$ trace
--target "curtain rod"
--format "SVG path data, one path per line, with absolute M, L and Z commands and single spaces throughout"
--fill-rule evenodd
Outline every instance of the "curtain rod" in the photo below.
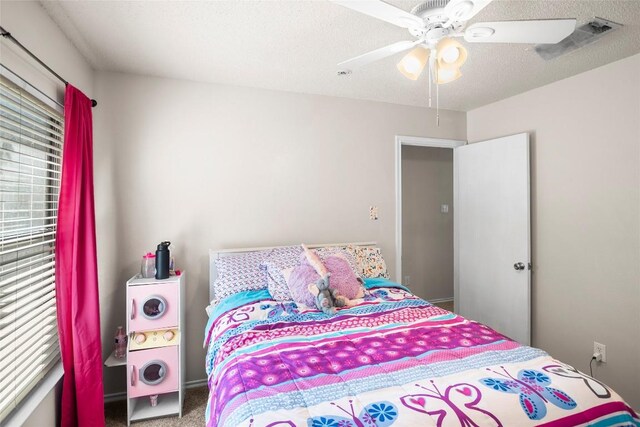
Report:
M 70 83 L 62 77 L 41 60 L 34 54 L 17 40 L 16 38 L 12 36 L 10 32 L 6 31 L 3 27 L 0 26 L 0 35 L 5 38 L 11 41 L 19 47 L 44 68 L 48 71 L 67 86 Z M 98 102 L 94 99 L 91 99 L 92 107 L 96 107 Z

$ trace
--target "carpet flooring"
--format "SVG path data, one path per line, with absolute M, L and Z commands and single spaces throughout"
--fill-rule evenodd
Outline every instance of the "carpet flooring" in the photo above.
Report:
M 181 419 L 175 416 L 159 418 L 133 422 L 131 427 L 175 427 L 173 426 L 201 427 L 205 425 L 205 410 L 207 402 L 208 390 L 206 386 L 186 390 L 184 402 L 183 415 Z M 127 427 L 127 419 L 126 415 L 127 409 L 126 400 L 119 401 L 105 404 L 105 415 L 106 427 Z

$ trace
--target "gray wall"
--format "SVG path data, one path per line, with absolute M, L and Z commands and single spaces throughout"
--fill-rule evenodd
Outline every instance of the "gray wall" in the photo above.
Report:
M 202 344 L 208 299 L 208 249 L 290 244 L 376 240 L 380 245 L 393 275 L 395 233 L 394 138 L 396 134 L 466 139 L 466 113 L 441 111 L 440 127 L 435 126 L 435 110 L 348 99 L 100 72 L 96 76 L 96 95 L 101 105 L 95 112 L 95 159 L 97 224 L 101 302 L 107 309 L 102 312 L 103 342 L 110 342 L 116 326 L 125 322 L 125 280 L 139 270 L 141 256 L 164 239 L 175 242 L 177 266 L 187 271 L 187 380 L 205 379 Z M 124 374 L 106 378 L 107 393 L 125 390 Z M 368 219 L 369 205 L 379 206 L 379 221 Z
M 405 278 L 410 275 L 410 288 L 419 296 L 426 299 L 436 299 L 453 298 L 453 149 L 410 146 L 402 146 L 402 280 L 406 285 Z M 441 213 L 441 204 L 449 204 L 449 213 Z
M 594 374 L 615 389 L 635 408 L 640 408 L 640 72 L 640 54 L 472 111 L 468 113 L 468 138 L 472 142 L 523 132 L 531 132 L 532 186 L 532 241 L 534 273 L 532 285 L 533 345 L 543 348 L 554 356 L 588 373 L 594 340 L 607 345 L 607 363 L 595 368 Z

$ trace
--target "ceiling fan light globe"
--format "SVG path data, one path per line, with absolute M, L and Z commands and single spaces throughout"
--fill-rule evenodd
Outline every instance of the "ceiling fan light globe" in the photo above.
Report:
M 406 77 L 412 80 L 417 80 L 424 68 L 428 58 L 428 49 L 419 45 L 418 47 L 413 50 L 403 57 L 403 58 L 397 65 L 398 70 Z
M 462 76 L 462 74 L 459 69 L 455 68 L 437 68 L 436 73 L 436 84 L 444 84 L 449 83 L 456 80 Z
M 397 67 L 400 72 L 406 77 L 412 80 L 417 80 L 420 75 L 422 71 L 422 68 L 418 67 L 412 68 L 410 67 L 409 69 L 404 66 L 406 65 L 401 62 L 397 64 Z
M 459 50 L 455 47 L 451 46 L 449 47 L 443 51 L 442 56 L 443 61 L 448 64 L 453 64 L 456 62 L 460 55 L 460 54 Z
M 467 58 L 467 52 L 463 45 L 451 38 L 445 38 L 440 41 L 436 47 L 436 59 L 439 68 L 446 69 L 459 69 L 465 62 Z
M 414 57 L 409 57 L 403 64 L 404 67 L 407 72 L 413 74 L 417 73 L 420 71 L 421 65 L 418 59 Z

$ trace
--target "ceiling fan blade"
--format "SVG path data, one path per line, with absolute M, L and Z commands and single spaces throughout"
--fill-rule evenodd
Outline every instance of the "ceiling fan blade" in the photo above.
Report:
M 552 19 L 550 20 L 510 21 L 476 23 L 467 28 L 465 32 L 464 37 L 467 42 L 502 43 L 554 44 L 559 42 L 571 34 L 575 29 L 576 19 Z
M 354 69 L 379 60 L 410 49 L 422 42 L 420 39 L 415 41 L 403 41 L 392 44 L 366 53 L 342 62 L 338 64 L 339 67 L 349 69 Z
M 362 13 L 404 28 L 418 28 L 423 26 L 424 24 L 421 18 L 394 6 L 379 0 L 331 0 L 332 2 Z
M 445 7 L 445 13 L 451 22 L 462 22 L 467 21 L 477 14 L 489 4 L 493 0 L 450 0 L 448 4 Z

